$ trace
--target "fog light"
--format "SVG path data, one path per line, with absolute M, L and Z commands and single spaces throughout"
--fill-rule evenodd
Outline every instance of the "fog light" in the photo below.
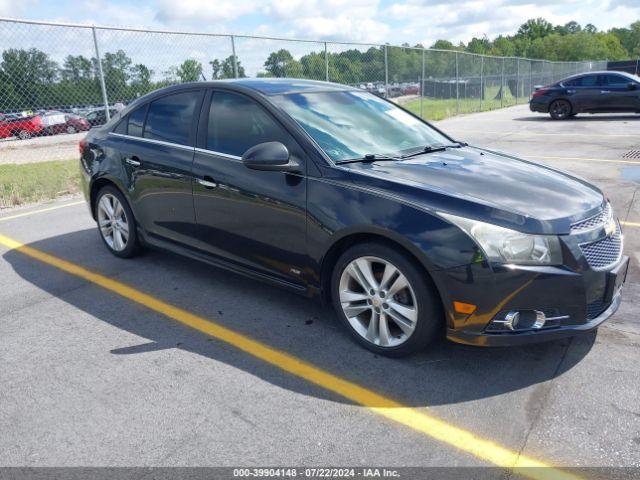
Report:
M 541 329 L 548 326 L 557 326 L 560 320 L 567 318 L 566 316 L 560 317 L 554 317 L 548 318 L 543 311 L 535 310 L 526 310 L 516 311 L 500 312 L 486 328 L 490 331 L 514 332 L 518 331 L 535 330 Z
M 510 330 L 515 330 L 520 320 L 520 312 L 516 311 L 511 311 L 505 316 L 504 323 L 504 327 Z
M 535 321 L 532 326 L 533 329 L 538 329 L 542 328 L 545 324 L 546 320 L 546 316 L 543 312 L 539 311 L 535 311 Z

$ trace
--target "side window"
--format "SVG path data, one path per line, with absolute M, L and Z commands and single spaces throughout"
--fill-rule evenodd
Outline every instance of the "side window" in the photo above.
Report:
M 627 79 L 619 75 L 603 75 L 603 84 L 609 87 L 618 88 L 626 87 L 630 81 Z
M 142 137 L 143 128 L 147 105 L 143 105 L 129 114 L 128 118 L 127 127 L 127 134 L 133 136 L 138 137 Z
M 114 133 L 123 134 L 127 134 L 127 128 L 128 118 L 123 118 L 125 119 L 120 120 L 118 124 L 116 126 L 113 131 Z
M 210 106 L 209 113 L 207 143 L 207 149 L 218 152 L 237 156 L 241 156 L 250 148 L 260 143 L 272 141 L 280 141 L 286 145 L 290 143 L 290 138 L 286 131 L 260 106 L 247 97 L 238 94 L 225 92 L 214 92 Z
M 564 86 L 579 87 L 595 87 L 598 83 L 598 77 L 595 75 L 588 75 L 590 76 L 585 76 L 577 78 L 565 83 Z
M 595 75 L 591 75 L 589 76 L 581 77 L 582 79 L 582 86 L 585 87 L 594 87 L 598 85 L 598 77 Z
M 188 145 L 189 137 L 195 108 L 200 92 L 183 92 L 163 97 L 150 103 L 143 134 L 144 138 L 154 139 L 184 145 Z
M 94 112 L 91 112 L 85 117 L 89 120 L 95 120 L 97 118 L 97 114 L 94 110 Z

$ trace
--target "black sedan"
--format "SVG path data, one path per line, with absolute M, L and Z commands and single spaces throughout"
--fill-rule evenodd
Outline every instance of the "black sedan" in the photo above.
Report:
M 549 113 L 552 118 L 557 120 L 570 118 L 580 113 L 608 113 L 625 112 L 640 113 L 640 77 L 623 72 L 601 71 L 571 76 L 552 85 L 540 88 L 533 92 L 530 102 L 530 109 L 534 112 Z
M 383 98 L 347 86 L 302 80 L 246 79 L 176 85 L 141 97 L 101 128 L 93 129 L 80 144 L 83 191 L 105 247 L 117 257 L 131 257 L 144 246 L 164 248 L 204 262 L 270 282 L 333 305 L 338 317 L 358 342 L 376 353 L 399 356 L 419 349 L 444 332 L 454 341 L 477 345 L 510 345 L 566 336 L 596 328 L 617 310 L 629 260 L 622 255 L 622 233 L 610 205 L 598 188 L 568 174 L 510 156 L 461 143 Z

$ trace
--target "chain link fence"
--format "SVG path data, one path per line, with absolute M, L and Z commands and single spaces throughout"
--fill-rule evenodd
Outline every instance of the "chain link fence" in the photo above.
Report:
M 199 33 L 187 33 L 0 19 L 0 164 L 74 158 L 79 138 L 91 127 L 105 123 L 114 113 L 145 93 L 175 83 L 216 79 L 252 77 L 288 77 L 321 80 L 351 85 L 390 99 L 424 118 L 438 120 L 455 114 L 487 110 L 526 102 L 535 85 L 546 85 L 572 74 L 606 68 L 605 62 L 558 62 L 477 55 L 463 52 L 426 49 L 403 46 L 327 42 Z

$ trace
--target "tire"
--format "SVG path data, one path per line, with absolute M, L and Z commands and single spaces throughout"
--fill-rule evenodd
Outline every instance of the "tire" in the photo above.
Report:
M 552 119 L 557 120 L 564 120 L 570 117 L 572 109 L 571 105 L 568 101 L 564 100 L 555 100 L 550 104 L 549 109 L 549 113 Z
M 17 137 L 21 140 L 26 140 L 31 138 L 31 133 L 25 130 L 19 130 L 16 134 Z
M 423 271 L 415 266 L 415 260 L 396 249 L 381 243 L 368 242 L 353 246 L 342 254 L 336 263 L 331 279 L 331 299 L 336 314 L 358 343 L 374 353 L 392 357 L 404 356 L 423 349 L 440 334 L 444 333 L 444 318 L 439 297 L 432 282 Z M 365 286 L 371 287 L 371 273 L 376 283 L 367 294 Z M 409 286 L 397 289 L 403 284 L 401 275 Z M 396 273 L 386 278 L 395 268 Z M 391 295 L 393 288 L 397 291 Z
M 105 186 L 97 193 L 94 208 L 98 232 L 107 249 L 114 255 L 121 258 L 131 258 L 140 252 L 140 244 L 137 233 L 137 226 L 135 218 L 127 200 L 121 192 L 113 186 Z
M 66 133 L 71 134 L 77 133 L 77 129 L 72 125 L 70 125 L 66 127 Z

